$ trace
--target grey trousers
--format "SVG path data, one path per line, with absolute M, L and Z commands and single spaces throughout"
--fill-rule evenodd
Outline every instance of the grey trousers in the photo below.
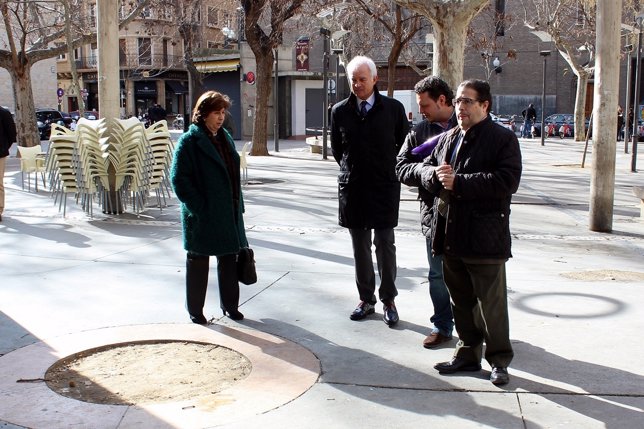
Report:
M 505 268 L 505 263 L 495 264 L 479 264 L 466 262 L 461 259 L 443 255 L 443 268 L 444 278 L 453 303 L 452 307 L 456 330 L 460 338 L 453 355 L 473 362 L 481 362 L 483 342 L 485 342 L 485 358 L 492 367 L 508 367 L 513 357 L 513 352 L 509 336 L 509 320 L 507 302 L 507 288 Z
M 393 227 L 388 229 L 349 229 L 352 241 L 355 265 L 355 273 L 356 283 L 361 300 L 372 304 L 376 304 L 375 291 L 375 275 L 373 264 L 371 248 L 372 244 L 372 230 L 378 270 L 380 279 L 379 298 L 382 302 L 393 301 L 397 294 L 395 283 L 397 270 L 395 239 Z

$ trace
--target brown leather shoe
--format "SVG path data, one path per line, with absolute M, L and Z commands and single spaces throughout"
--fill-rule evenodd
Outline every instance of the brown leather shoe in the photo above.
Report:
M 447 337 L 443 335 L 439 332 L 433 332 L 423 340 L 423 347 L 428 349 L 432 349 L 443 343 L 450 341 L 452 338 L 451 336 Z

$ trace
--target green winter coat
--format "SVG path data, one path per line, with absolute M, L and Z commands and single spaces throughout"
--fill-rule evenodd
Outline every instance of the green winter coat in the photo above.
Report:
M 238 253 L 241 247 L 248 247 L 242 214 L 244 210 L 243 199 L 240 186 L 240 200 L 238 206 L 234 207 L 231 183 L 224 161 L 204 130 L 200 126 L 192 124 L 187 132 L 181 136 L 175 149 L 170 176 L 174 191 L 181 204 L 181 214 L 183 230 L 183 242 L 185 250 L 198 254 L 219 256 Z M 223 130 L 231 149 L 236 170 L 235 175 L 239 182 L 240 159 L 231 136 L 227 131 Z M 234 211 L 238 211 L 236 223 Z

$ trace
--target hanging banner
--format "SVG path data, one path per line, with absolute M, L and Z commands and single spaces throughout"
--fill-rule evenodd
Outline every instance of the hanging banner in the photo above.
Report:
M 296 71 L 309 71 L 309 39 L 302 37 L 297 40 L 295 48 L 296 49 L 296 53 L 295 57 L 296 61 Z

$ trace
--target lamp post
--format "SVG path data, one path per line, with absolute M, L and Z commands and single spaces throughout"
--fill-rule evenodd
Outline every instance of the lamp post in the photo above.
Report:
M 328 75 L 330 51 L 329 40 L 331 33 L 329 29 L 321 27 L 320 32 L 323 38 L 323 98 L 323 134 L 322 151 L 323 159 L 327 160 L 328 122 L 329 117 L 328 110 Z
M 631 53 L 634 47 L 630 44 L 625 45 L 625 50 L 627 54 L 627 62 L 626 85 L 625 107 L 624 114 L 624 153 L 628 155 L 628 145 L 630 134 L 630 117 L 629 113 L 630 109 L 630 100 L 631 78 L 631 64 L 632 62 Z
M 498 74 L 502 72 L 502 68 L 499 66 L 501 65 L 500 61 L 498 57 L 495 57 L 493 61 L 492 62 L 493 68 L 494 66 L 494 71 Z
M 639 107 L 640 103 L 640 90 L 641 68 L 642 26 L 644 14 L 641 14 L 636 17 L 636 21 L 638 29 L 638 42 L 636 58 L 635 92 L 633 106 L 633 114 L 632 149 L 631 172 L 636 172 L 637 146 L 639 137 L 638 126 L 640 115 Z
M 275 152 L 279 152 L 279 86 L 279 78 L 278 74 L 279 70 L 279 50 L 277 46 L 274 50 L 274 86 L 273 90 L 274 100 L 274 148 Z
M 244 33 L 245 35 L 244 23 L 244 7 L 240 6 L 236 8 L 237 14 L 237 28 L 238 32 L 237 43 L 238 50 L 240 50 L 240 56 L 241 54 L 241 41 L 246 39 L 245 38 Z
M 547 58 L 552 52 L 548 50 L 542 50 L 539 54 L 543 57 L 542 84 L 541 123 L 541 146 L 545 146 L 545 136 L 546 132 L 545 125 L 545 112 L 546 90 L 546 74 Z
M 227 50 L 230 46 L 230 42 L 231 40 L 235 40 L 235 31 L 226 26 L 221 29 L 221 31 L 224 36 L 224 44 L 223 48 Z

